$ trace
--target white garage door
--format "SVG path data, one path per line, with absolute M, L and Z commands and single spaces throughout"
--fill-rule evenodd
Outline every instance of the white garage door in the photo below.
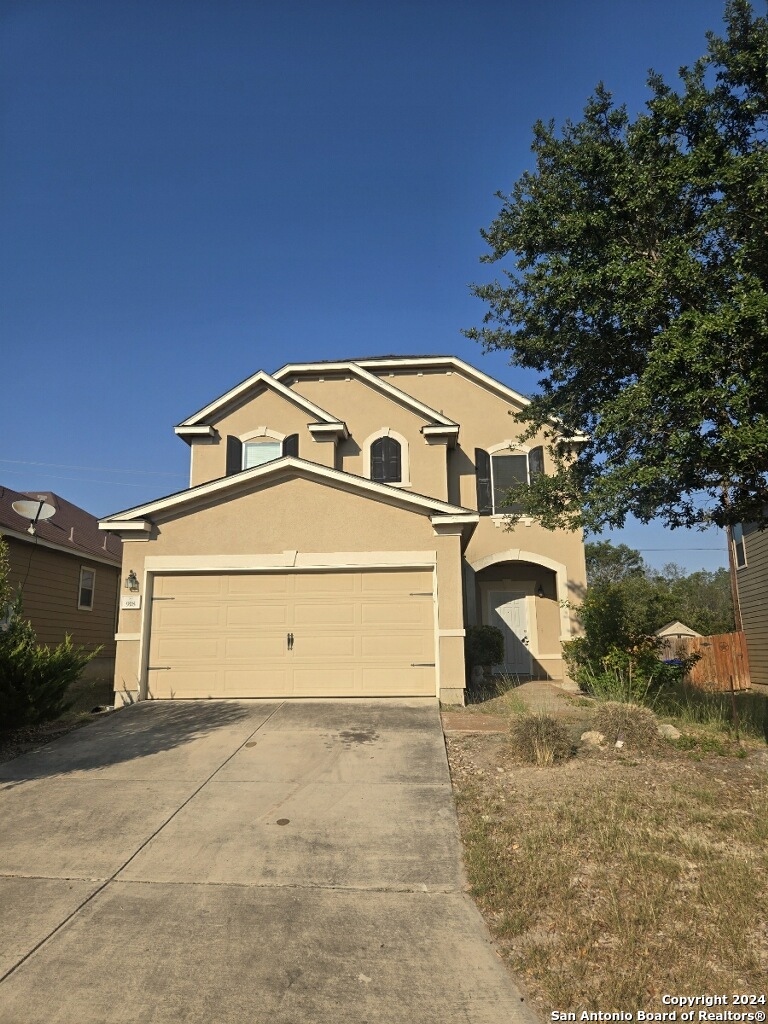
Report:
M 358 572 L 267 573 L 158 575 L 154 579 L 148 673 L 148 696 L 164 698 L 322 696 L 433 696 L 436 692 L 433 586 L 432 570 L 379 570 Z

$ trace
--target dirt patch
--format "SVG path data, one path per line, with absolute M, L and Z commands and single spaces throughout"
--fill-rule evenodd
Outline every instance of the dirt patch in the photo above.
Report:
M 554 1011 L 663 1012 L 662 994 L 695 995 L 718 991 L 765 992 L 768 987 L 768 757 L 764 748 L 729 746 L 726 755 L 686 750 L 665 742 L 657 753 L 631 754 L 611 749 L 584 751 L 565 763 L 542 769 L 516 761 L 505 735 L 449 734 L 446 738 L 468 874 L 475 897 L 498 942 L 503 955 L 546 1019 Z

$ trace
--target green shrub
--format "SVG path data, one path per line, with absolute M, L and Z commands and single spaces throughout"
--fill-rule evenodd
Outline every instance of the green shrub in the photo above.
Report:
M 60 716 L 69 706 L 66 695 L 69 687 L 81 674 L 85 666 L 97 653 L 73 646 L 69 637 L 53 649 L 38 645 L 32 624 L 22 618 L 18 603 L 8 628 L 0 633 L 0 730 L 35 724 Z
M 593 722 L 593 727 L 605 736 L 607 741 L 612 745 L 619 741 L 623 741 L 624 746 L 631 749 L 649 749 L 658 743 L 658 723 L 655 715 L 649 708 L 636 704 L 624 702 L 606 701 L 598 706 Z
M 664 640 L 654 636 L 638 637 L 628 648 L 617 645 L 610 646 L 599 660 L 594 657 L 586 638 L 580 638 L 563 644 L 564 655 L 570 674 L 583 690 L 599 699 L 637 703 L 654 703 L 661 689 L 677 685 L 697 659 L 697 654 L 674 665 L 666 663 L 658 658 Z
M 521 715 L 513 722 L 510 732 L 512 748 L 523 760 L 542 766 L 548 766 L 571 757 L 573 747 L 569 734 L 563 725 L 550 715 L 542 714 Z
M 504 662 L 504 638 L 500 629 L 494 626 L 487 625 L 469 626 L 466 631 L 465 642 L 465 657 L 468 667 L 495 665 Z

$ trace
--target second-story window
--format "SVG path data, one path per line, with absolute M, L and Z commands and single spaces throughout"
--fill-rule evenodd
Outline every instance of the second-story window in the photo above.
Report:
M 401 444 L 391 436 L 383 436 L 372 442 L 370 451 L 371 479 L 379 482 L 390 483 L 400 483 L 402 478 Z
M 281 457 L 282 453 L 283 442 L 269 439 L 245 442 L 242 447 L 242 469 L 249 469 L 266 463 Z
M 244 441 L 235 436 L 228 436 L 226 440 L 226 476 L 266 464 L 284 456 L 298 456 L 298 434 L 291 434 L 281 440 L 277 437 L 264 435 L 253 437 Z
M 483 515 L 501 515 L 519 511 L 520 505 L 507 501 L 507 492 L 522 483 L 529 483 L 533 476 L 544 472 L 543 457 L 543 447 L 537 447 L 526 453 L 518 451 L 507 450 L 490 453 L 483 449 L 476 449 L 475 453 L 478 511 Z

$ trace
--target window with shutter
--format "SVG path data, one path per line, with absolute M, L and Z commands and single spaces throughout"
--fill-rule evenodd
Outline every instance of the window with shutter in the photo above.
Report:
M 385 436 L 377 439 L 371 444 L 370 458 L 371 462 L 371 479 L 378 482 L 391 483 L 401 482 L 401 447 L 399 442 L 391 437 Z
M 544 454 L 542 446 L 538 446 L 526 454 L 518 451 L 505 451 L 490 453 L 483 449 L 475 449 L 475 459 L 478 511 L 483 515 L 501 515 L 519 511 L 520 505 L 506 500 L 507 492 L 521 483 L 529 483 L 534 476 L 544 473 Z

